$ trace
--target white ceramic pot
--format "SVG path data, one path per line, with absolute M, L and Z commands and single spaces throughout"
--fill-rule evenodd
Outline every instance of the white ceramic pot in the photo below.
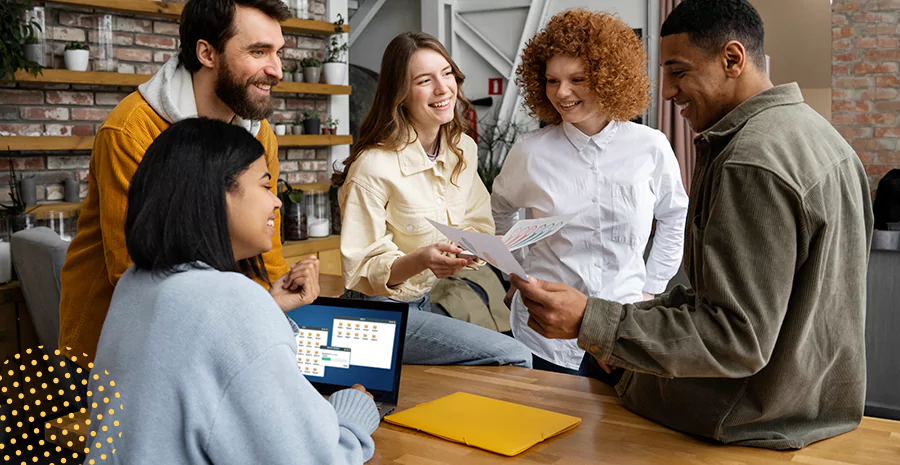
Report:
M 87 71 L 89 62 L 89 50 L 66 50 L 64 53 L 64 58 L 66 69 L 74 71 Z
M 275 135 L 282 136 L 286 135 L 286 126 L 283 124 L 276 124 L 274 128 Z
M 327 84 L 334 85 L 340 85 L 344 84 L 347 68 L 347 64 L 339 62 L 330 62 L 328 63 L 324 63 L 323 67 L 324 77 Z

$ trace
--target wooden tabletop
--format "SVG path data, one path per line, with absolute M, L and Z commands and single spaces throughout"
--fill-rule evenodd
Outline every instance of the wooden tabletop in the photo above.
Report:
M 340 297 L 344 290 L 344 282 L 342 276 L 337 276 L 324 274 L 320 274 L 319 278 L 320 290 L 320 296 L 327 297 Z
M 573 430 L 539 444 L 515 457 L 509 458 L 383 422 L 374 435 L 376 452 L 370 464 L 400 464 L 433 465 L 445 464 L 474 465 L 514 462 L 518 464 L 662 464 L 782 464 L 786 462 L 816 465 L 879 464 L 900 464 L 900 422 L 865 417 L 860 427 L 849 433 L 817 443 L 799 451 L 781 452 L 761 449 L 713 444 L 676 432 L 633 414 L 622 407 L 612 387 L 588 378 L 513 367 L 433 367 L 408 365 L 403 367 L 398 411 L 460 391 L 476 394 L 580 417 L 584 421 Z

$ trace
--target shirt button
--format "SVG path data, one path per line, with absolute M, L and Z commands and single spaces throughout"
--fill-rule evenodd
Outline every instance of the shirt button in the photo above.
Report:
M 408 232 L 412 232 L 414 228 L 413 225 L 408 225 L 407 224 L 406 229 Z
M 443 203 L 443 199 L 440 197 L 438 197 L 437 200 L 437 204 L 440 205 Z
M 592 203 L 598 204 L 599 202 L 599 197 L 593 197 L 592 201 L 594 202 Z

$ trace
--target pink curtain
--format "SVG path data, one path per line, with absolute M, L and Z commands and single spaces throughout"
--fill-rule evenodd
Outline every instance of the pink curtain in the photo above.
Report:
M 682 178 L 686 192 L 690 192 L 692 174 L 694 170 L 696 155 L 693 143 L 694 134 L 687 122 L 679 113 L 675 105 L 670 101 L 664 100 L 661 93 L 663 70 L 660 66 L 658 109 L 657 127 L 668 137 L 680 166 Z M 660 26 L 669 14 L 682 0 L 660 0 Z

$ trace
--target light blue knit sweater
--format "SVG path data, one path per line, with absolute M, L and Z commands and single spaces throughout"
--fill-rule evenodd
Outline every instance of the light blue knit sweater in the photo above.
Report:
M 326 402 L 302 375 L 296 364 L 296 342 L 286 318 L 265 289 L 241 274 L 220 272 L 208 269 L 183 271 L 167 277 L 154 277 L 146 272 L 135 272 L 132 266 L 117 284 L 101 335 L 90 383 L 91 422 L 87 445 L 91 450 L 85 463 L 158 464 L 340 464 L 361 463 L 372 457 L 375 448 L 371 435 L 380 422 L 374 402 L 361 392 L 350 390 L 339 391 Z

